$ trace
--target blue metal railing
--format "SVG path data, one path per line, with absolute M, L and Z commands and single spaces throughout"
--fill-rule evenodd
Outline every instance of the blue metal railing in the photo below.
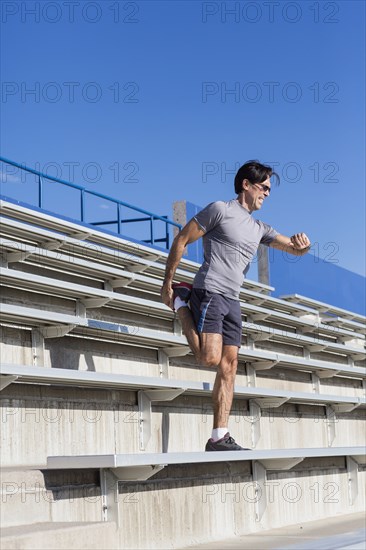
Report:
M 44 183 L 48 180 L 80 191 L 80 221 L 86 223 L 96 226 L 117 225 L 117 234 L 122 235 L 122 225 L 129 223 L 150 221 L 149 228 L 150 234 L 150 238 L 141 241 L 153 245 L 156 243 L 165 243 L 165 247 L 169 250 L 170 242 L 170 237 L 169 228 L 172 226 L 181 229 L 181 225 L 171 220 L 166 216 L 160 216 L 115 198 L 93 191 L 81 186 L 43 173 L 0 156 L 0 161 L 24 171 L 38 176 L 38 208 L 44 209 Z M 92 196 L 112 202 L 116 205 L 117 213 L 116 219 L 112 220 L 92 222 L 86 222 L 86 196 Z M 156 238 L 154 232 L 154 221 L 160 221 L 164 223 L 165 231 L 165 237 Z M 124 207 L 144 215 L 143 217 L 127 218 L 123 218 L 121 210 Z M 6 176 L 3 171 L 2 177 Z M 128 236 L 133 238 L 133 234 Z

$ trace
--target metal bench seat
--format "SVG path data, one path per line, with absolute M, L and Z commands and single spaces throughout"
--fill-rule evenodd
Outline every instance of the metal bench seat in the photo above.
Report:
M 324 323 L 332 323 L 349 326 L 362 333 L 366 334 L 366 316 L 340 308 L 336 306 L 297 294 L 292 294 L 290 295 L 285 295 L 281 296 L 281 299 L 294 303 L 310 307 L 319 312 Z
M 79 241 L 85 245 L 98 247 L 99 256 L 101 256 L 104 249 L 114 250 L 115 259 L 122 261 L 127 260 L 131 265 L 136 264 L 136 269 L 156 271 L 161 275 L 167 258 L 167 252 L 149 247 L 139 242 L 135 242 L 105 233 L 92 226 L 82 225 L 68 221 L 5 201 L 0 200 L 0 211 L 4 214 L 3 225 L 3 233 L 7 233 L 10 238 L 21 237 L 22 241 L 29 242 L 32 238 L 34 244 L 39 244 L 47 240 L 51 241 L 58 240 L 63 250 L 67 250 L 71 247 L 77 247 Z M 198 268 L 198 264 L 183 257 L 181 263 L 182 268 L 177 271 L 177 275 L 195 274 Z M 264 293 L 272 292 L 274 288 L 259 282 L 247 280 L 243 283 L 249 288 Z M 106 260 L 110 263 L 110 257 Z M 119 253 L 116 255 L 116 248 Z
M 130 311 L 151 312 L 158 317 L 167 318 L 173 318 L 173 312 L 157 298 L 153 301 L 138 297 L 134 297 L 113 291 L 113 282 L 110 290 L 99 289 L 93 286 L 79 284 L 7 268 L 1 268 L 1 274 L 2 284 L 27 290 L 31 289 L 40 292 L 47 292 L 59 296 L 72 298 L 81 302 L 86 308 L 107 306 L 120 308 Z M 365 335 L 357 335 L 353 332 L 326 325 L 301 317 L 291 316 L 287 314 L 245 302 L 241 302 L 242 313 L 255 322 L 264 320 L 273 321 L 286 326 L 297 327 L 306 332 L 321 332 L 340 337 L 346 341 L 357 337 L 365 339 Z M 142 284 L 147 284 L 145 279 Z
M 358 446 L 354 447 L 326 448 L 283 449 L 240 451 L 208 452 L 174 453 L 152 453 L 96 455 L 72 456 L 48 456 L 47 461 L 47 469 L 96 469 L 103 468 L 120 469 L 118 480 L 145 479 L 149 478 L 131 477 L 133 470 L 123 472 L 123 468 L 151 467 L 150 474 L 155 475 L 154 467 L 181 464 L 189 464 L 238 461 L 260 461 L 267 470 L 288 470 L 306 458 L 334 457 L 339 456 L 350 456 L 359 464 L 365 464 L 366 455 L 364 447 Z
M 44 246 L 37 246 L 42 243 L 31 244 L 2 238 L 0 244 L 8 264 L 21 261 L 36 263 L 41 266 L 52 267 L 58 269 L 65 269 L 79 275 L 83 273 L 89 276 L 93 274 L 116 288 L 131 285 L 159 293 L 165 269 L 165 264 L 159 264 L 155 261 L 135 257 L 104 248 L 96 250 L 85 241 L 80 241 L 68 237 L 61 241 L 56 237 L 42 231 L 42 235 Z M 281 311 L 299 316 L 311 314 L 316 317 L 317 312 L 304 306 L 289 303 L 245 287 L 253 285 L 245 279 L 239 296 L 244 300 L 255 305 L 263 304 Z M 194 275 L 181 268 L 177 270 L 177 280 L 192 282 Z M 83 255 L 94 256 L 94 261 L 86 260 Z M 150 277 L 143 278 L 139 273 L 147 273 Z
M 122 343 L 151 347 L 163 350 L 168 357 L 183 355 L 190 353 L 185 337 L 176 335 L 168 332 L 141 327 L 132 326 L 58 313 L 41 309 L 32 308 L 11 304 L 2 304 L 1 315 L 3 321 L 37 327 L 45 338 L 50 337 L 60 337 L 70 333 L 85 336 L 89 333 L 100 339 L 109 339 L 109 333 L 113 333 L 114 340 L 117 334 Z M 278 364 L 285 367 L 314 372 L 321 378 L 333 377 L 339 374 L 349 377 L 364 378 L 366 373 L 366 369 L 362 367 L 352 366 L 307 358 L 242 346 L 239 350 L 239 360 L 250 363 L 255 370 L 267 370 Z
M 252 340 L 256 341 L 263 341 L 272 340 L 295 345 L 301 346 L 311 352 L 318 352 L 327 351 L 349 356 L 354 360 L 361 361 L 366 357 L 366 351 L 363 340 L 359 346 L 347 344 L 347 340 L 345 343 L 340 343 L 330 340 L 326 340 L 319 336 L 313 337 L 304 335 L 300 333 L 283 330 L 247 322 L 243 322 L 243 331 L 251 336 Z
M 2 377 L 3 389 L 10 383 L 52 384 L 64 386 L 89 387 L 104 389 L 126 389 L 140 391 L 163 389 L 179 389 L 187 395 L 203 395 L 210 394 L 213 390 L 213 382 L 202 382 L 135 375 L 91 372 L 68 369 L 52 368 L 2 363 L 0 367 L 0 372 Z M 234 392 L 236 398 L 252 399 L 260 405 L 275 408 L 281 404 L 288 402 L 316 405 L 333 405 L 344 412 L 349 412 L 360 406 L 366 406 L 366 398 L 360 397 L 283 390 L 268 388 L 240 386 L 236 384 Z

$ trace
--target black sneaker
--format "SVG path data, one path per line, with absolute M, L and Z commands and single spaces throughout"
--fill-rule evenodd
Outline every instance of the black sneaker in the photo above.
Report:
M 227 432 L 224 437 L 218 440 L 219 441 L 214 441 L 212 438 L 208 440 L 207 445 L 206 443 L 205 451 L 237 451 L 250 450 L 250 449 L 242 447 L 236 443 L 233 437 L 231 437 L 229 432 Z
M 172 284 L 173 294 L 173 302 L 177 296 L 178 297 L 185 302 L 188 302 L 190 298 L 192 289 L 192 285 L 188 283 L 182 282 L 178 283 L 174 283 Z

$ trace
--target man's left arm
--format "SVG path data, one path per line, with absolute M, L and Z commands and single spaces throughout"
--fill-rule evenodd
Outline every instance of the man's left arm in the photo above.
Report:
M 305 233 L 298 233 L 290 237 L 279 234 L 270 242 L 269 246 L 273 248 L 281 250 L 297 256 L 301 256 L 305 254 L 310 250 L 311 244 L 309 239 Z

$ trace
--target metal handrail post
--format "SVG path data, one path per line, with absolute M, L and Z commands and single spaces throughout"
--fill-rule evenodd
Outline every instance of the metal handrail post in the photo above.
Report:
M 42 199 L 43 183 L 41 175 L 39 175 L 38 178 L 38 204 L 39 208 L 43 208 L 42 207 L 43 202 Z
M 154 245 L 154 239 L 153 222 L 154 216 L 151 216 L 150 219 L 150 226 L 151 244 Z
M 84 189 L 81 190 L 80 199 L 81 217 L 81 221 L 84 222 L 85 214 L 85 204 L 84 197 L 85 193 Z
M 169 231 L 168 224 L 166 221 L 165 226 L 166 242 L 166 248 L 169 249 Z M 167 216 L 163 216 L 166 217 L 167 219 Z
M 120 203 L 117 203 L 117 222 L 118 234 L 121 234 L 121 207 Z

